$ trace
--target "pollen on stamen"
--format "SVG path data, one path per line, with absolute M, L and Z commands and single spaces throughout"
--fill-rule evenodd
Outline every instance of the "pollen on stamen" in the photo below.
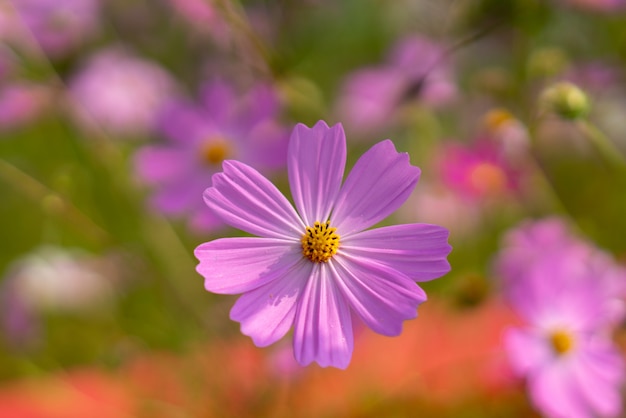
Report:
M 310 261 L 319 263 L 326 262 L 336 254 L 340 243 L 340 237 L 336 232 L 336 228 L 330 226 L 330 220 L 323 223 L 316 221 L 313 226 L 308 226 L 301 239 L 303 256 L 309 259 Z
M 558 330 L 553 332 L 550 336 L 550 342 L 553 349 L 557 355 L 561 355 L 565 354 L 571 350 L 573 346 L 574 342 L 572 336 L 567 332 L 560 330 Z
M 219 137 L 212 137 L 204 143 L 201 147 L 200 151 L 202 159 L 207 165 L 218 165 L 220 164 L 231 155 L 232 151 L 229 143 L 226 139 Z

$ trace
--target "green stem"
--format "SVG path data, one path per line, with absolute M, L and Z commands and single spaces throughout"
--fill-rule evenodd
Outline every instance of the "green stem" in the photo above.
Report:
M 103 245 L 113 240 L 108 232 L 101 227 L 64 197 L 13 165 L 1 159 L 0 160 L 0 178 L 17 191 L 26 197 L 40 203 L 42 207 L 47 213 L 60 217 L 95 243 L 99 245 Z
M 576 126 L 587 138 L 595 148 L 601 157 L 610 168 L 622 170 L 626 170 L 626 159 L 622 154 L 608 138 L 597 127 L 587 120 L 581 119 L 576 121 Z

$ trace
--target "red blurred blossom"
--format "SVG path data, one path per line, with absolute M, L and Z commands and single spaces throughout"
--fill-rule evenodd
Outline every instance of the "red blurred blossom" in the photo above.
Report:
M 45 378 L 34 378 L 0 387 L 0 416 L 17 416 L 21 418 L 126 417 L 146 416 L 155 417 L 190 416 L 198 417 L 225 416 L 251 417 L 266 416 L 293 416 L 293 410 L 301 417 L 372 415 L 371 411 L 383 410 L 389 406 L 414 411 L 416 406 L 433 408 L 443 413 L 452 414 L 470 401 L 509 404 L 518 400 L 519 388 L 504 358 L 500 343 L 501 333 L 508 326 L 516 323 L 515 315 L 499 300 L 491 300 L 471 310 L 460 311 L 436 300 L 424 304 L 424 312 L 432 320 L 407 322 L 402 336 L 391 339 L 366 330 L 361 333 L 350 367 L 345 371 L 314 366 L 301 370 L 296 379 L 276 373 L 274 359 L 241 336 L 191 348 L 181 355 L 162 353 L 143 354 L 130 360 L 117 371 L 107 372 L 92 368 L 72 371 Z M 526 410 L 523 403 L 516 407 Z

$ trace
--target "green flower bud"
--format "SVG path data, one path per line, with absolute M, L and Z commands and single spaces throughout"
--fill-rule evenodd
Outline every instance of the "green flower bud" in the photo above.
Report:
M 543 108 L 558 115 L 564 119 L 573 120 L 586 116 L 590 109 L 589 101 L 586 94 L 574 84 L 567 82 L 560 82 L 545 89 L 541 95 L 541 103 Z

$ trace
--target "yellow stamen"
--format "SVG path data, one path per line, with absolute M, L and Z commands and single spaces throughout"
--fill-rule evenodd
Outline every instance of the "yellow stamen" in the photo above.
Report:
M 561 330 L 553 331 L 550 337 L 550 342 L 552 347 L 557 355 L 562 355 L 568 352 L 572 349 L 574 342 L 571 334 L 565 331 Z
M 202 158 L 204 162 L 210 165 L 219 165 L 232 154 L 232 150 L 230 144 L 226 139 L 219 137 L 213 137 L 209 139 L 202 145 L 200 150 Z
M 336 254 L 340 244 L 340 237 L 336 232 L 336 228 L 330 226 L 330 220 L 323 223 L 316 221 L 312 227 L 310 226 L 306 228 L 306 231 L 301 240 L 303 251 L 303 256 L 309 259 L 310 261 L 319 263 L 326 262 Z
M 515 117 L 508 111 L 502 108 L 495 108 L 486 113 L 483 120 L 485 126 L 489 131 L 493 132 L 497 132 L 499 129 L 508 124 L 515 121 Z

